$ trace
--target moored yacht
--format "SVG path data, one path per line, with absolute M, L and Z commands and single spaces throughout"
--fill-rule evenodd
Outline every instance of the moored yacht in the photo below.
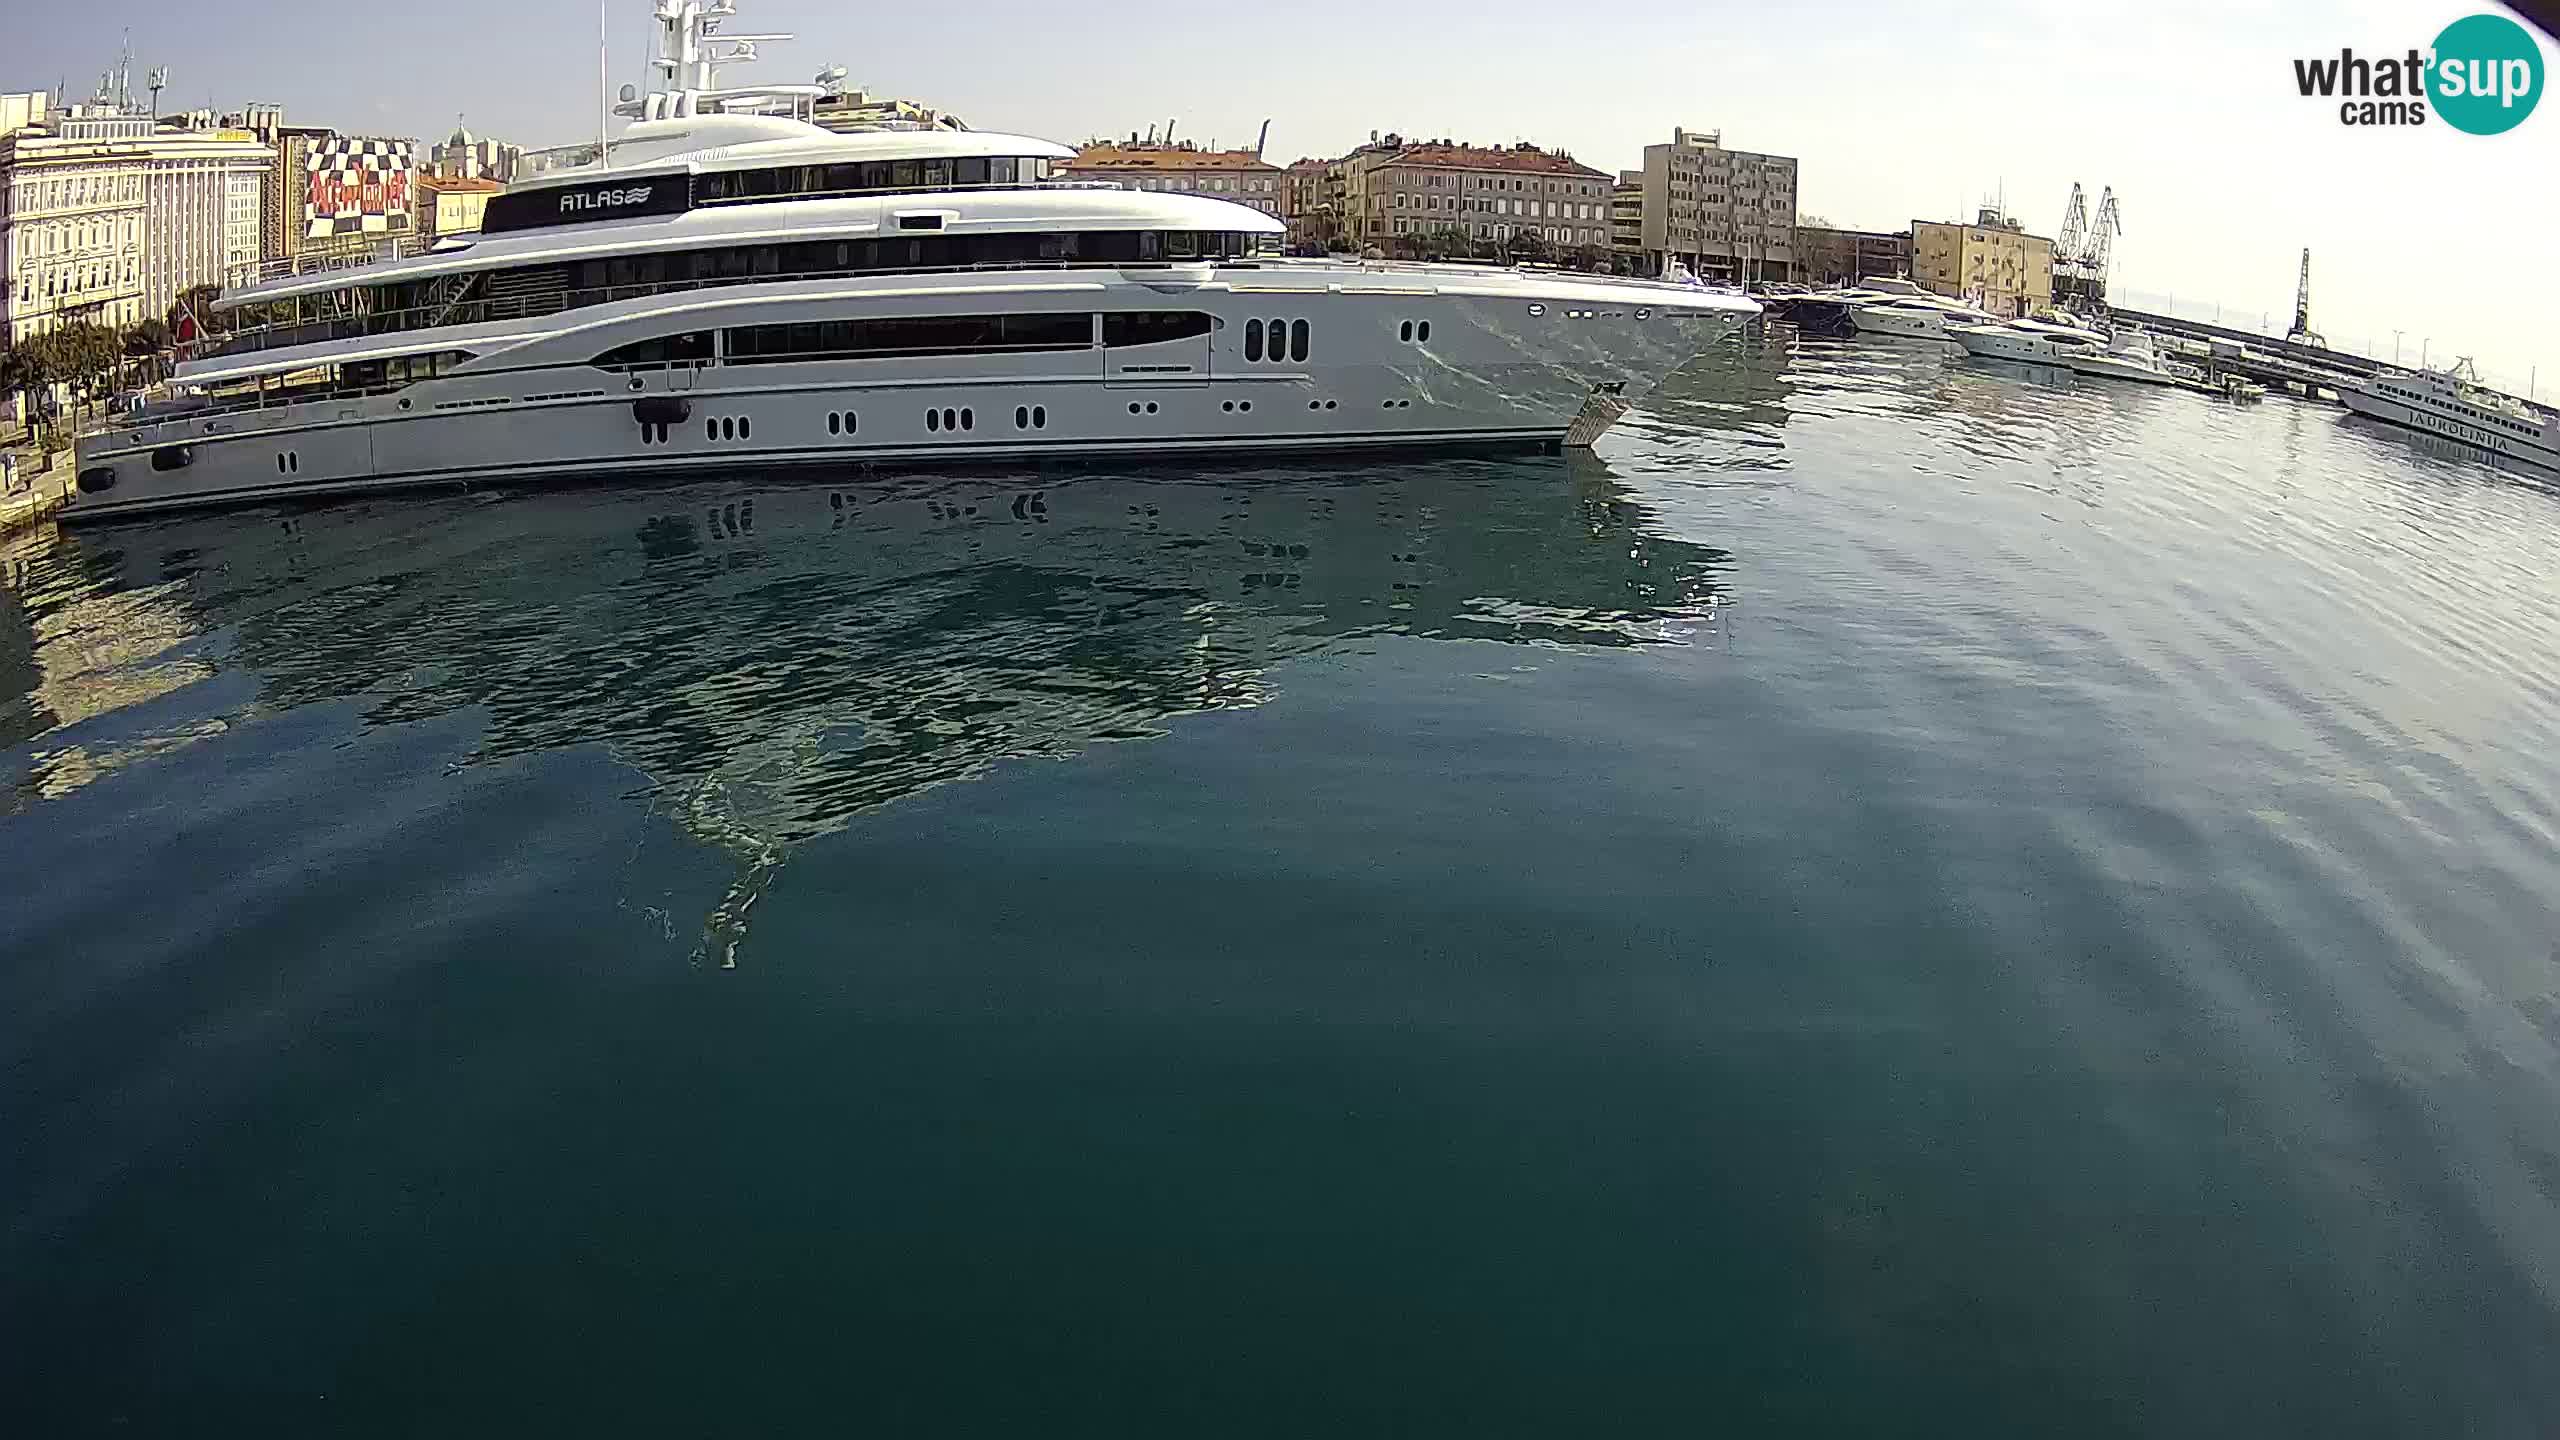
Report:
M 1924 290 L 1905 277 L 1862 279 L 1859 289 L 1860 298 L 1851 303 L 1852 317 L 1859 333 L 1945 342 L 1953 338 L 1951 326 L 1999 323 L 1979 307 Z
M 2365 382 L 2341 388 L 2339 397 L 2353 413 L 2450 439 L 2502 457 L 2526 461 L 2548 470 L 2560 471 L 2560 416 L 2484 386 L 2467 358 L 2444 370 L 2383 371 Z
M 1109 454 L 1588 444 L 1653 383 L 1758 312 L 1743 295 L 1691 286 L 1484 267 L 1283 260 L 1268 252 L 1283 227 L 1242 204 L 1053 177 L 1068 148 L 1026 137 L 942 128 L 828 131 L 807 120 L 816 86 L 719 87 L 714 67 L 751 57 L 750 37 L 717 35 L 731 0 L 657 0 L 659 66 L 670 87 L 620 107 L 630 122 L 595 164 L 538 174 L 490 203 L 481 232 L 414 255 L 265 281 L 215 301 L 227 329 L 177 369 L 180 396 L 82 441 L 72 519 L 408 485 L 807 464 Z
M 2082 326 L 2019 318 L 1986 325 L 1951 325 L 1949 334 L 1974 357 L 2065 368 L 2072 356 L 2099 352 L 2107 344 L 2107 336 Z

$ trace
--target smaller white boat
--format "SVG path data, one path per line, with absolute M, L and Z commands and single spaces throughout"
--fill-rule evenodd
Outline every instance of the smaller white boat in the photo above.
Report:
M 2266 392 L 2264 386 L 2237 374 L 2224 374 L 2220 379 L 2220 392 L 2227 398 L 2239 403 L 2254 403 L 2262 400 Z
M 2110 337 L 2103 350 L 2085 349 L 2066 354 L 2063 362 L 2076 373 L 2157 385 L 2181 386 L 2200 382 L 2201 376 L 2189 367 L 2177 366 L 2190 372 L 2181 376 L 2161 357 L 2148 335 L 2140 330 L 2127 328 Z

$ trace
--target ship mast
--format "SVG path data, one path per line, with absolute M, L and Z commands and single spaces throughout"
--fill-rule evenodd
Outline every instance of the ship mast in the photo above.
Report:
M 723 34 L 720 26 L 736 15 L 735 0 L 657 0 L 653 13 L 659 32 L 656 54 L 650 61 L 665 87 L 644 98 L 616 105 L 616 114 L 651 120 L 680 118 L 699 113 L 760 113 L 782 106 L 792 108 L 823 93 L 820 87 L 808 85 L 755 86 L 723 88 L 717 76 L 721 66 L 755 62 L 758 44 L 793 40 L 789 33 Z

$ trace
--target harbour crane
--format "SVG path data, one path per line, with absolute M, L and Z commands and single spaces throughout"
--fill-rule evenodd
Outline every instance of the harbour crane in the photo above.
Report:
M 2310 327 L 2310 255 L 2306 246 L 2301 255 L 2294 320 L 2285 338 L 2289 343 L 2302 344 L 2323 349 L 2328 348 L 2325 338 Z
M 2072 186 L 2064 220 L 2052 247 L 2052 254 L 2058 268 L 2076 267 L 2088 237 L 2088 218 L 2083 187 L 2076 180 Z
M 2111 260 L 2112 239 L 2122 233 L 2118 204 L 2110 186 L 2104 190 L 2081 259 L 2093 281 L 2103 295 Z

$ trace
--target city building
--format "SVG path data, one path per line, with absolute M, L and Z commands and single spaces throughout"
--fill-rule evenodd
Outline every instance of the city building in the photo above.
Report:
M 1612 186 L 1610 208 L 1610 247 L 1614 256 L 1623 259 L 1641 271 L 1643 250 L 1642 225 L 1644 172 L 1640 170 L 1621 170 Z
M 406 140 L 345 137 L 330 127 L 286 125 L 280 105 L 256 104 L 242 112 L 243 126 L 270 149 L 274 161 L 267 173 L 261 210 L 261 269 L 268 273 L 288 273 L 319 266 L 353 263 L 398 247 L 415 237 L 410 208 L 415 177 L 414 144 Z
M 260 216 L 266 173 L 273 161 L 272 151 L 247 130 L 222 128 L 170 128 L 165 124 L 151 137 L 145 190 L 143 315 L 164 317 L 183 293 L 198 285 L 229 287 L 254 282 L 261 260 Z
M 43 121 L 49 112 L 49 91 L 0 93 L 0 136 Z
M 1792 250 L 1798 190 L 1797 159 L 1723 147 L 1719 132 L 1675 129 L 1671 142 L 1645 147 L 1640 242 L 1646 265 L 1656 272 L 1675 259 L 1702 276 L 1748 283 L 1793 279 L 1797 273 Z
M 1172 144 L 1134 139 L 1127 141 L 1087 141 L 1074 159 L 1059 163 L 1058 170 L 1070 179 L 1115 181 L 1136 189 L 1206 195 L 1243 204 L 1275 217 L 1282 213 L 1282 171 L 1254 151 L 1205 149 L 1186 141 Z
M 434 241 L 460 233 L 480 231 L 484 212 L 493 196 L 505 193 L 507 187 L 492 179 L 438 175 L 422 176 L 417 183 L 416 222 L 421 239 Z
M 1850 286 L 1864 278 L 1912 275 L 1913 237 L 1910 231 L 1878 232 L 1831 227 L 1798 225 L 1795 234 L 1796 279 L 1820 286 Z
M 2029 233 L 1995 207 L 1984 206 L 1972 224 L 1914 220 L 1911 233 L 1911 278 L 1939 294 L 1970 300 L 1992 314 L 2007 317 L 2027 316 L 2050 306 L 2052 297 L 2052 241 Z
M 101 114 L 86 104 L 47 114 L 38 103 L 39 118 L 0 135 L 0 317 L 0 338 L 13 343 L 72 320 L 127 327 L 143 319 L 145 221 L 153 123 L 147 115 Z
M 1526 234 L 1555 252 L 1604 251 L 1608 244 L 1611 177 L 1558 150 L 1547 150 L 1525 142 L 1506 148 L 1481 147 L 1447 140 L 1408 142 L 1391 133 L 1338 161 L 1341 178 L 1339 208 L 1348 241 L 1360 247 L 1385 247 L 1398 238 L 1440 235 L 1490 247 L 1517 248 Z
M 432 175 L 450 178 L 491 180 L 501 184 L 512 183 L 523 169 L 523 147 L 475 136 L 458 122 L 456 129 L 441 143 L 430 147 L 427 171 Z

